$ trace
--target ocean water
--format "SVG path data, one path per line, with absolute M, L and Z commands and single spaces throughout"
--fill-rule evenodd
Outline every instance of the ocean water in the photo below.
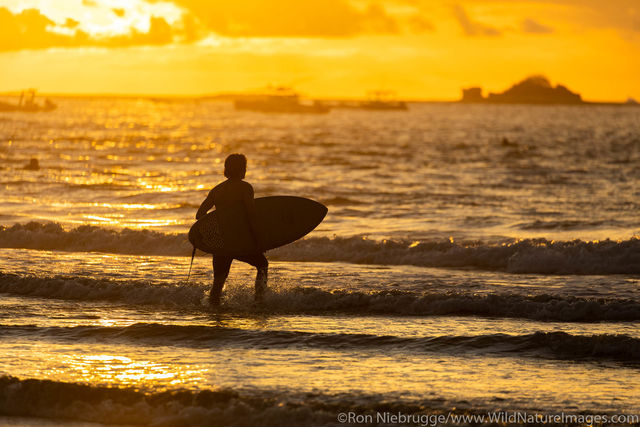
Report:
M 425 416 L 502 413 L 640 415 L 640 108 L 607 106 L 495 106 L 444 104 L 412 104 L 408 112 L 335 110 L 326 115 L 267 114 L 236 111 L 226 102 L 155 103 L 144 99 L 59 98 L 57 111 L 42 114 L 2 113 L 0 123 L 0 423 L 11 425 L 343 425 L 339 414 L 351 414 L 351 425 L 379 413 Z M 282 194 L 310 197 L 330 207 L 325 221 L 305 239 L 267 253 L 270 263 L 270 291 L 263 305 L 253 305 L 253 268 L 236 261 L 217 310 L 205 304 L 212 277 L 210 256 L 198 256 L 188 282 L 190 246 L 185 236 L 200 203 L 222 176 L 223 159 L 232 152 L 244 152 L 249 160 L 247 180 L 253 184 L 257 197 Z M 40 170 L 23 169 L 32 157 L 39 160 Z M 416 418 L 401 425 L 426 425 L 430 419 Z

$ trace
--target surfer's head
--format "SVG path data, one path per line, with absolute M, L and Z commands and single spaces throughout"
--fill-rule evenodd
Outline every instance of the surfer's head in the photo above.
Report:
M 246 172 L 247 159 L 246 159 L 245 155 L 236 153 L 230 155 L 226 158 L 225 163 L 224 176 L 231 179 L 244 179 Z

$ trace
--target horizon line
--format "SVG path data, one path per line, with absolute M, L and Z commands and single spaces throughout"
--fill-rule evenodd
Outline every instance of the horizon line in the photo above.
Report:
M 150 99 L 154 98 L 193 100 L 230 96 L 243 95 L 252 95 L 255 93 L 238 91 L 239 92 L 219 92 L 196 94 L 172 94 L 144 93 L 107 93 L 71 92 L 64 93 L 62 92 L 39 92 L 36 90 L 38 97 L 58 97 L 81 98 L 143 98 Z M 399 98 L 396 100 L 412 103 L 462 103 L 460 98 L 453 99 L 447 98 Z M 304 99 L 327 101 L 347 101 L 366 100 L 366 97 L 341 97 L 305 96 Z M 636 98 L 630 96 L 625 100 L 583 100 L 583 104 L 635 105 L 633 104 L 628 104 L 628 100 Z M 23 89 L 21 90 L 12 90 L 0 92 L 0 97 L 18 96 L 29 89 Z M 479 102 L 476 104 L 493 104 L 487 103 Z M 469 105 L 475 103 L 465 102 Z

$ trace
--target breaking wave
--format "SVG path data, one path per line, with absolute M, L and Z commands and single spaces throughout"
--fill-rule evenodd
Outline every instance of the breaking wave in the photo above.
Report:
M 395 290 L 367 292 L 344 290 L 326 290 L 315 287 L 296 287 L 273 288 L 267 295 L 263 306 L 252 307 L 252 291 L 240 289 L 234 292 L 229 292 L 219 310 L 223 312 L 244 312 L 248 310 L 269 313 L 301 313 L 310 314 L 341 313 L 359 315 L 444 316 L 473 316 L 519 318 L 553 321 L 588 322 L 607 321 L 640 321 L 640 302 L 629 299 L 586 298 L 544 294 L 535 296 L 511 294 L 497 294 L 483 295 L 453 292 L 445 293 L 421 293 Z M 39 277 L 0 273 L 0 293 L 46 298 L 88 301 L 105 301 L 135 305 L 159 305 L 184 309 L 208 310 L 205 300 L 206 285 L 181 282 L 173 284 L 138 281 L 120 281 L 69 276 Z
M 72 276 L 41 277 L 33 276 L 21 276 L 13 274 L 0 273 L 0 292 L 23 296 L 86 301 L 105 301 L 139 305 L 149 304 L 187 307 L 192 306 L 199 306 L 204 294 L 204 287 L 193 284 L 179 284 L 153 283 L 142 281 L 117 281 L 105 279 L 95 279 Z
M 346 262 L 362 264 L 405 265 L 430 267 L 469 268 L 506 271 L 516 273 L 557 274 L 640 274 L 640 239 L 635 237 L 622 241 L 605 240 L 601 241 L 551 241 L 544 239 L 527 239 L 496 244 L 478 241 L 472 242 L 456 242 L 449 240 L 432 240 L 415 242 L 385 240 L 381 241 L 371 240 L 361 237 L 310 237 L 269 252 L 269 257 L 276 260 L 318 262 Z M 31 222 L 0 228 L 0 247 L 45 250 L 106 252 L 119 254 L 188 256 L 192 250 L 185 234 L 170 234 L 147 230 L 114 230 L 88 225 L 66 230 L 60 224 Z
M 191 246 L 185 235 L 163 233 L 154 231 L 125 229 L 119 231 L 88 225 L 83 225 L 66 231 L 60 224 L 48 222 L 44 223 L 34 222 L 23 224 L 17 224 L 10 227 L 0 226 L 0 246 L 7 248 L 18 248 L 42 250 L 53 250 L 83 252 L 98 252 L 140 255 L 181 255 L 190 254 Z
M 473 268 L 485 270 L 499 270 L 514 273 L 559 274 L 640 274 L 640 239 L 634 238 L 618 242 L 609 240 L 590 242 L 580 241 L 549 241 L 545 239 L 527 239 L 499 244 L 490 244 L 482 242 L 474 242 L 460 243 L 449 240 L 437 240 L 416 242 L 398 241 L 377 241 L 356 237 L 349 238 L 316 238 L 306 239 L 273 251 L 271 258 L 294 261 L 319 261 L 332 262 L 337 261 L 368 264 L 407 265 L 431 267 Z
M 101 423 L 111 425 L 137 425 L 161 427 L 178 426 L 204 426 L 217 425 L 236 426 L 259 425 L 269 426 L 294 425 L 325 425 L 334 419 L 342 407 L 339 403 L 331 404 L 318 397 L 307 396 L 303 406 L 294 398 L 286 402 L 273 393 L 265 392 L 249 394 L 226 389 L 193 391 L 187 390 L 173 390 L 161 392 L 149 392 L 131 389 L 32 379 L 21 379 L 3 375 L 0 379 L 0 414 L 14 416 Z
M 567 219 L 565 220 L 550 220 L 546 221 L 538 220 L 517 224 L 517 227 L 526 230 L 576 230 L 607 226 L 612 227 L 619 227 L 624 224 L 622 221 L 612 220 L 603 220 L 593 221 L 573 219 Z
M 164 345 L 203 348 L 218 348 L 222 345 L 264 348 L 289 348 L 297 346 L 307 348 L 326 348 L 348 350 L 373 349 L 377 351 L 445 352 L 449 353 L 480 352 L 487 354 L 540 356 L 574 360 L 585 359 L 608 359 L 624 361 L 637 361 L 640 357 L 640 339 L 624 335 L 574 335 L 563 332 L 538 332 L 522 335 L 493 334 L 470 336 L 438 336 L 417 338 L 363 334 L 317 333 L 294 331 L 248 330 L 216 326 L 194 325 L 189 326 L 151 323 L 139 323 L 134 325 L 119 327 L 95 326 L 52 327 L 0 325 L 0 337 L 33 337 L 76 342 L 80 340 L 119 341 L 140 343 L 153 346 Z
M 436 396 L 424 396 L 418 400 L 392 393 L 380 394 L 361 392 L 339 393 L 332 394 L 320 392 L 286 392 L 263 389 L 207 389 L 201 390 L 173 389 L 161 391 L 71 383 L 38 379 L 21 379 L 10 376 L 0 376 L 0 414 L 12 417 L 37 417 L 43 419 L 59 420 L 61 426 L 71 421 L 100 423 L 110 425 L 127 425 L 159 427 L 187 426 L 192 427 L 217 426 L 243 427 L 248 426 L 337 426 L 345 424 L 337 422 L 338 414 L 356 411 L 365 414 L 375 414 L 379 412 L 390 414 L 403 414 L 411 417 L 410 425 L 434 425 L 435 416 L 446 417 L 447 411 L 460 416 L 486 413 L 493 405 L 484 408 L 476 404 L 473 408 L 468 400 L 452 401 Z M 473 426 L 494 426 L 495 422 L 473 420 Z M 528 425 L 524 423 L 511 423 L 520 426 Z

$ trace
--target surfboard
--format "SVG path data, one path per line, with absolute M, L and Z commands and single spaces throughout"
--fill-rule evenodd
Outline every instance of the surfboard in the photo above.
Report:
M 306 198 L 291 196 L 270 196 L 255 199 L 257 221 L 265 241 L 265 250 L 276 248 L 285 245 L 301 238 L 317 227 L 327 214 L 327 207 L 316 201 Z M 250 230 L 246 210 L 242 204 L 236 206 L 219 210 L 214 210 L 198 220 L 191 228 L 188 235 L 190 241 L 194 247 L 203 251 L 217 255 L 237 256 L 255 253 L 259 249 Z

